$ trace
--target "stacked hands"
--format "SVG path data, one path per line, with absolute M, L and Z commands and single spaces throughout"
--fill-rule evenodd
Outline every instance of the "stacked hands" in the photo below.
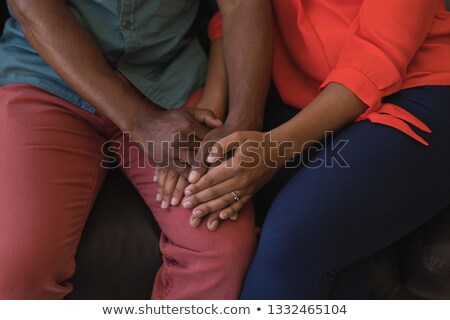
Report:
M 264 133 L 255 131 L 237 131 L 250 128 L 239 124 L 224 123 L 215 117 L 211 111 L 202 109 L 180 109 L 160 112 L 164 113 L 158 119 L 158 125 L 159 129 L 152 126 L 152 131 L 157 133 L 152 140 L 154 144 L 153 150 L 147 149 L 147 153 L 156 163 L 155 175 L 153 179 L 158 185 L 156 200 L 160 202 L 163 209 L 180 205 L 187 209 L 193 210 L 189 221 L 192 227 L 198 227 L 205 218 L 209 230 L 214 231 L 219 227 L 221 221 L 228 219 L 234 221 L 238 220 L 239 212 L 251 199 L 255 192 L 271 179 L 277 170 L 278 165 L 267 165 L 268 161 L 262 161 L 265 157 L 270 156 L 264 143 Z

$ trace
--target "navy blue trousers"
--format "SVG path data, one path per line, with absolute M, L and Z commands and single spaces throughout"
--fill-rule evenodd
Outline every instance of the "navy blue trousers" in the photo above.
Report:
M 425 86 L 403 90 L 386 98 L 384 100 L 402 107 L 420 119 L 432 129 L 432 134 L 418 132 L 429 144 L 428 148 L 397 130 L 390 127 L 365 121 L 353 123 L 334 135 L 334 139 L 325 149 L 318 152 L 310 161 L 296 168 L 283 168 L 274 179 L 255 198 L 256 210 L 263 211 L 260 199 L 267 199 L 269 191 L 276 194 L 265 219 L 258 248 L 245 282 L 241 298 L 246 299 L 361 299 L 368 298 L 373 253 L 406 235 L 433 217 L 450 204 L 450 86 Z M 292 116 L 295 111 L 281 111 L 287 107 L 276 104 L 268 107 L 266 120 L 284 122 L 283 116 Z M 338 143 L 347 144 L 337 148 Z

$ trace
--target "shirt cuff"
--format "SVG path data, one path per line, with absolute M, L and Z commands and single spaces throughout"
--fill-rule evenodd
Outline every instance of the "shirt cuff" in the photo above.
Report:
M 211 43 L 218 39 L 222 37 L 222 21 L 220 12 L 217 12 L 212 18 L 209 23 L 208 30 L 208 35 Z
M 329 83 L 333 82 L 341 84 L 351 91 L 369 107 L 358 119 L 362 119 L 367 117 L 367 115 L 375 111 L 381 107 L 381 100 L 382 98 L 381 93 L 377 86 L 364 74 L 360 71 L 352 67 L 342 67 L 332 71 L 320 87 L 321 90 L 325 88 Z

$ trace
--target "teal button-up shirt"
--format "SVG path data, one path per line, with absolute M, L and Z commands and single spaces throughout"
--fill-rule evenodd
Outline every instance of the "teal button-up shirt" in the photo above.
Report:
M 68 0 L 68 6 L 73 15 L 88 29 L 100 47 L 111 68 L 121 73 L 150 100 L 167 109 L 177 108 L 183 105 L 193 91 L 203 84 L 206 70 L 206 57 L 195 35 L 190 34 L 199 6 L 199 0 Z M 39 87 L 90 111 L 95 113 L 95 109 L 70 88 L 36 52 L 27 41 L 17 20 L 13 17 L 7 21 L 0 43 L 0 85 L 20 83 Z M 79 58 L 83 59 L 81 53 Z

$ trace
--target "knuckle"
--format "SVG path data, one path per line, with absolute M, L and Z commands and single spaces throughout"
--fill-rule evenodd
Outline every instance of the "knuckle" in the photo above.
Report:
M 251 186 L 252 184 L 252 180 L 248 175 L 244 174 L 243 176 L 242 174 L 241 183 L 241 184 L 246 186 L 250 184 Z
M 206 214 L 208 214 L 214 211 L 214 210 L 211 206 L 210 204 L 205 204 L 203 208 L 203 212 Z
M 228 195 L 225 197 L 223 197 L 223 202 L 222 202 L 224 210 L 227 210 L 231 205 L 235 203 L 236 200 L 232 197 Z
M 192 196 L 194 197 L 189 198 L 189 202 L 190 200 L 194 206 L 195 206 L 201 203 L 201 200 L 196 196 Z
M 195 194 L 199 192 L 200 190 L 200 188 L 196 185 L 190 185 L 189 187 L 189 191 L 193 194 Z
M 174 192 L 173 190 L 173 195 L 179 197 L 177 196 L 181 196 L 183 195 L 183 191 L 179 188 L 175 188 Z
M 168 182 L 170 183 L 166 183 L 164 187 L 164 193 L 167 194 L 171 194 L 173 193 L 174 185 L 175 184 Z
M 200 218 L 201 217 L 205 216 L 211 213 L 212 212 L 213 212 L 212 208 L 211 208 L 210 204 L 205 203 L 198 206 L 198 208 L 201 212 Z
M 203 181 L 206 186 L 210 186 L 214 185 L 216 181 L 214 180 L 216 179 L 210 176 L 204 176 Z
M 209 221 L 219 220 L 220 222 L 220 218 L 219 213 L 218 211 L 211 213 L 209 219 Z
M 240 132 L 233 132 L 235 133 L 231 134 L 230 139 L 231 137 L 231 141 L 239 141 L 241 140 L 241 136 L 242 136 Z
M 180 122 L 178 127 L 179 131 L 184 132 L 188 132 L 191 127 L 191 123 L 187 121 L 182 121 Z
M 233 205 L 229 207 L 228 208 L 228 216 L 231 216 L 235 214 L 235 209 Z
M 217 198 L 220 195 L 217 189 L 213 187 L 207 189 L 209 197 L 213 199 Z
M 173 171 L 171 170 L 168 175 L 167 177 L 167 181 L 171 183 L 173 183 L 177 181 L 178 179 L 179 173 L 175 171 Z
M 231 208 L 229 207 L 228 207 L 222 211 L 225 217 L 224 219 L 226 219 L 233 215 L 233 212 Z

